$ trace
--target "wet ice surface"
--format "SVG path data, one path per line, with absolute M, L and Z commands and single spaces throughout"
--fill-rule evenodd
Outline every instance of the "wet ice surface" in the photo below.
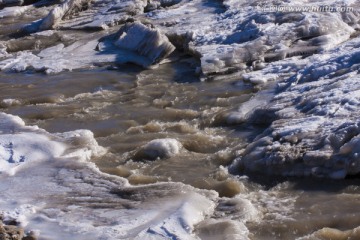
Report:
M 45 1 L 0 1 L 0 67 L 1 111 L 12 115 L 1 114 L 0 159 L 1 187 L 0 207 L 6 218 L 16 218 L 29 230 L 36 230 L 42 238 L 69 239 L 87 239 L 91 236 L 101 239 L 157 239 L 162 238 L 199 239 L 331 239 L 358 238 L 359 197 L 358 180 L 321 180 L 317 178 L 340 179 L 358 175 L 360 170 L 358 39 L 359 22 L 358 1 L 326 1 L 330 4 L 353 6 L 353 12 L 262 12 L 258 6 L 263 1 L 159 0 L 88 1 L 66 0 L 61 2 Z M 322 1 L 294 1 L 280 2 L 284 5 L 322 5 Z M 277 179 L 273 175 L 306 178 Z M 145 68 L 123 64 L 134 63 Z M 33 72 L 46 72 L 48 76 Z

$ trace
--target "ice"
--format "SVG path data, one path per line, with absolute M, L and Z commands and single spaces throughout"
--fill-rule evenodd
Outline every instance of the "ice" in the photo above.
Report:
M 66 70 L 70 71 L 74 69 L 90 68 L 97 65 L 126 63 L 132 62 L 145 67 L 148 67 L 164 58 L 175 49 L 168 41 L 165 35 L 160 34 L 158 30 L 144 27 L 142 31 L 148 31 L 147 37 L 152 37 L 154 41 L 148 43 L 147 49 L 153 48 L 155 50 L 147 51 L 139 46 L 142 52 L 131 51 L 117 39 L 103 44 L 102 39 L 114 33 L 114 31 L 89 34 L 80 31 L 66 34 L 66 29 L 96 29 L 100 30 L 129 21 L 133 21 L 132 15 L 142 14 L 148 2 L 141 0 L 133 1 L 129 0 L 120 2 L 116 1 L 95 1 L 90 4 L 86 1 L 65 0 L 59 5 L 54 5 L 48 8 L 41 8 L 43 12 L 48 11 L 47 16 L 39 19 L 21 28 L 18 32 L 25 35 L 31 33 L 35 39 L 33 44 L 23 45 L 22 41 L 29 41 L 29 37 L 26 36 L 16 41 L 12 41 L 13 45 L 8 41 L 4 42 L 4 48 L 1 47 L 1 51 L 0 70 L 21 71 L 31 70 L 40 71 L 44 71 L 48 73 L 55 73 Z M 23 9 L 19 14 L 19 9 L 6 9 L 0 12 L 0 16 L 7 17 L 18 15 L 31 15 L 33 10 L 30 8 Z M 48 39 L 36 33 L 49 29 L 59 29 L 64 30 L 55 32 L 60 37 L 50 44 Z M 121 50 L 115 45 L 123 45 Z M 130 34 L 126 39 L 135 37 Z M 139 23 L 135 26 L 144 26 Z M 132 28 L 136 30 L 140 28 Z
M 58 32 L 50 31 L 44 31 L 35 33 L 23 40 L 29 41 L 33 46 L 39 43 L 46 47 L 40 51 L 33 52 L 28 50 L 20 51 L 13 54 L 6 54 L 7 58 L 0 62 L 0 70 L 23 71 L 31 69 L 37 71 L 44 71 L 48 73 L 57 73 L 66 70 L 70 71 L 76 69 L 92 68 L 97 65 L 108 64 L 118 64 L 131 62 L 146 67 L 156 64 L 168 56 L 175 49 L 164 34 L 160 33 L 159 30 L 153 29 L 138 22 L 125 25 L 116 35 L 115 39 L 112 34 L 109 35 L 105 33 L 80 36 L 80 40 L 72 38 L 77 36 L 67 36 Z M 21 41 L 17 40 L 5 42 L 6 49 L 12 51 L 23 48 Z M 56 45 L 48 47 L 46 46 L 60 39 L 65 39 L 70 37 L 70 39 Z
M 165 58 L 175 50 L 175 48 L 169 41 L 160 31 L 146 26 L 139 22 L 130 23 L 121 28 L 117 34 L 119 35 L 118 41 L 117 39 L 114 44 L 120 48 L 124 48 L 131 51 L 134 51 L 145 57 L 149 58 L 152 64 L 158 62 L 162 59 Z
M 250 117 L 251 117 L 256 110 L 260 108 L 266 104 L 273 98 L 274 94 L 274 93 L 271 87 L 270 90 L 264 90 L 259 93 L 255 96 L 246 102 L 242 104 L 241 105 L 237 110 L 229 113 L 226 117 L 226 123 L 230 125 L 240 124 L 246 122 L 248 122 Z
M 1 18 L 16 17 L 21 15 L 32 7 L 28 6 L 15 6 L 13 7 L 9 7 L 2 10 L 0 10 L 0 20 Z
M 19 72 L 31 69 L 38 71 L 44 71 L 47 73 L 57 73 L 65 70 L 70 71 L 77 69 L 92 68 L 98 64 L 115 63 L 122 63 L 133 62 L 145 67 L 151 66 L 152 60 L 137 54 L 137 53 L 121 49 L 112 44 L 105 49 L 97 50 L 99 42 L 96 40 L 87 42 L 85 41 L 78 41 L 66 47 L 63 43 L 52 47 L 46 48 L 36 55 L 28 51 L 24 51 L 1 62 L 0 63 L 0 70 L 10 70 Z
M 149 0 L 147 7 L 146 5 L 146 9 L 147 11 L 157 9 L 163 7 L 168 7 L 172 6 L 181 2 L 183 0 L 151 0 L 150 2 Z
M 225 74 L 229 72 L 247 69 L 250 64 L 257 61 L 272 61 L 299 55 L 311 55 L 315 53 L 332 47 L 350 38 L 356 26 L 352 21 L 343 21 L 344 16 L 348 19 L 357 15 L 352 13 L 347 13 L 342 15 L 338 13 L 332 14 L 317 13 L 313 12 L 307 13 L 265 13 L 261 11 L 253 4 L 242 1 L 227 1 L 223 3 L 227 8 L 223 12 L 216 14 L 199 2 L 189 4 L 188 8 L 183 8 L 160 10 L 149 15 L 155 22 L 166 26 L 171 23 L 171 29 L 163 27 L 164 31 L 168 31 L 172 37 L 182 41 L 183 48 L 201 58 L 202 73 L 207 76 L 215 74 Z M 206 21 L 206 26 L 198 28 L 202 21 Z M 286 5 L 290 6 L 296 1 L 289 1 Z M 181 13 L 186 14 L 187 18 L 183 19 Z M 213 8 L 220 7 L 213 3 Z M 269 0 L 268 4 L 273 3 Z
M 95 0 L 91 2 L 78 0 L 65 0 L 60 3 L 44 1 L 46 5 L 8 7 L 10 1 L 0 2 L 0 17 L 2 21 L 19 20 L 19 25 L 8 27 L 1 26 L 0 71 L 42 71 L 53 73 L 131 62 L 147 68 L 160 63 L 176 49 L 198 59 L 197 73 L 204 79 L 234 79 L 251 83 L 262 89 L 246 103 L 233 106 L 234 110 L 226 116 L 226 124 L 258 124 L 268 127 L 243 150 L 238 152 L 237 169 L 242 172 L 305 177 L 310 176 L 340 179 L 360 173 L 360 124 L 359 120 L 360 94 L 359 79 L 360 41 L 357 36 L 359 17 L 358 11 L 344 13 L 302 12 L 294 13 L 274 12 L 264 13 L 258 6 L 262 1 L 227 0 L 223 1 L 182 0 L 153 0 Z M 287 218 L 295 202 L 293 198 L 273 196 L 264 191 L 251 194 L 238 194 L 233 202 L 220 199 L 214 191 L 200 190 L 184 184 L 168 182 L 134 187 L 122 178 L 101 173 L 91 160 L 102 156 L 107 151 L 96 143 L 92 131 L 82 130 L 52 134 L 36 127 L 26 126 L 20 118 L 0 113 L 0 211 L 7 218 L 16 218 L 28 230 L 34 230 L 44 239 L 167 239 L 232 238 L 248 238 L 247 221 L 257 221 L 262 217 L 277 221 Z M 142 160 L 173 157 L 185 150 L 179 140 L 168 138 L 150 141 L 134 152 L 136 160 Z M 204 142 L 198 133 L 199 140 L 183 144 L 190 151 L 202 153 L 216 145 L 220 138 L 207 140 L 204 146 L 193 146 L 198 142 Z M 289 0 L 282 5 L 322 5 L 322 1 Z M 234 219 L 219 219 L 215 215 L 234 210 Z M 15 99 L 4 99 L 0 106 L 5 107 L 21 104 Z M 327 1 L 327 4 L 358 4 L 357 1 Z M 139 126 L 128 131 L 143 131 Z
M 255 142 L 248 146 L 241 159 L 244 168 L 250 171 L 259 171 L 271 174 L 277 174 L 291 176 L 308 176 L 327 177 L 337 179 L 359 173 L 358 141 L 359 137 L 359 87 L 358 62 L 359 54 L 358 50 L 359 40 L 357 38 L 342 44 L 323 55 L 315 55 L 308 59 L 307 65 L 292 76 L 286 79 L 284 83 L 279 84 L 279 91 L 271 101 L 271 102 L 262 108 L 275 114 L 274 120 L 269 128 Z M 256 118 L 256 111 L 250 119 Z M 270 71 L 266 68 L 260 71 Z
M 137 153 L 135 154 L 135 158 L 138 159 L 148 159 L 152 160 L 160 158 L 160 159 L 164 158 L 168 158 L 176 155 L 180 153 L 180 151 L 182 148 L 182 144 L 178 141 L 176 139 L 166 138 L 164 139 L 156 139 L 151 141 L 145 145 L 141 147 Z
M 234 72 L 244 73 L 278 60 L 291 58 L 295 56 L 310 56 L 317 53 L 328 50 L 349 39 L 358 27 L 358 12 L 333 12 L 329 13 L 319 12 L 263 12 L 259 6 L 265 3 L 261 1 L 252 2 L 238 1 L 212 2 L 206 3 L 200 0 L 188 1 L 173 0 L 169 1 L 163 1 L 125 0 L 121 1 L 107 0 L 97 0 L 90 3 L 80 0 L 67 0 L 58 5 L 52 5 L 43 11 L 48 11 L 47 16 L 40 18 L 23 28 L 23 33 L 31 33 L 51 29 L 57 29 L 63 32 L 68 30 L 89 29 L 100 30 L 98 34 L 89 35 L 78 32 L 72 38 L 81 45 L 101 40 L 106 34 L 103 30 L 108 30 L 111 34 L 116 31 L 115 26 L 124 24 L 122 34 L 114 45 L 121 45 L 151 60 L 147 61 L 139 57 L 124 57 L 125 53 L 115 57 L 114 49 L 106 45 L 107 54 L 85 54 L 94 50 L 93 46 L 87 49 L 83 48 L 73 53 L 80 57 L 67 59 L 67 55 L 58 55 L 55 60 L 61 63 L 57 69 L 48 67 L 50 61 L 40 61 L 32 56 L 39 64 L 35 66 L 28 65 L 22 54 L 11 54 L 6 58 L 18 61 L 14 70 L 23 71 L 29 68 L 42 69 L 47 69 L 51 72 L 81 68 L 99 64 L 131 62 L 147 67 L 157 63 L 174 50 L 173 46 L 200 59 L 202 77 L 210 79 L 215 75 L 228 74 Z M 130 45 L 136 42 L 140 43 L 141 38 L 133 38 L 134 34 L 138 36 L 145 30 L 144 25 L 150 26 L 146 31 L 152 32 L 152 41 L 147 41 L 144 49 Z M 252 74 L 244 77 L 250 81 L 257 84 L 273 80 L 277 78 L 276 74 L 264 76 Z M 297 1 L 293 0 L 282 4 L 287 6 L 298 5 L 307 5 L 312 6 L 321 5 L 321 1 Z M 23 8 L 19 13 L 19 9 L 8 9 L 4 16 L 29 14 L 32 10 Z M 47 58 L 58 54 L 48 50 Z M 88 59 L 86 64 L 79 64 L 79 59 Z M 130 34 L 123 34 L 125 28 L 128 28 Z M 12 69 L 10 64 L 0 69 Z M 274 5 L 276 1 L 270 1 L 265 4 Z M 327 4 L 341 4 L 336 1 L 332 1 Z M 105 58 L 109 51 L 114 52 Z M 353 1 L 346 4 L 355 4 Z M 31 54 L 37 54 L 31 50 Z M 153 48 L 157 50 L 148 50 Z
M 124 23 L 134 15 L 142 13 L 147 4 L 147 1 L 141 0 L 125 0 L 121 1 L 107 0 L 102 0 L 92 1 L 91 4 L 87 1 L 81 0 L 65 0 L 59 5 L 54 7 L 44 18 L 34 22 L 27 27 L 26 30 L 31 32 L 55 28 L 66 29 L 64 28 L 81 29 L 107 29 L 108 27 Z
M 343 12 L 319 12 L 313 11 L 291 12 L 262 11 L 263 5 L 275 5 L 276 1 L 263 2 L 259 1 L 213 1 L 206 3 L 200 0 L 188 1 L 97 0 L 90 3 L 79 0 L 67 0 L 58 5 L 49 4 L 34 22 L 29 23 L 19 32 L 34 34 L 10 41 L 6 40 L 1 43 L 0 69 L 6 71 L 18 71 L 35 70 L 49 73 L 131 62 L 146 67 L 156 66 L 169 56 L 176 48 L 199 59 L 198 72 L 203 79 L 221 79 L 218 75 L 252 83 L 268 89 L 260 92 L 247 103 L 237 106 L 226 117 L 226 124 L 240 124 L 246 122 L 272 124 L 267 133 L 258 137 L 259 146 L 255 143 L 249 146 L 242 161 L 247 170 L 259 170 L 271 173 L 276 172 L 287 175 L 308 175 L 340 177 L 358 172 L 356 152 L 345 154 L 339 149 L 358 134 L 342 133 L 348 131 L 346 126 L 340 132 L 339 127 L 347 125 L 352 129 L 358 129 L 357 115 L 359 90 L 357 86 L 358 70 L 357 64 L 360 54 L 357 50 L 358 42 L 356 32 L 359 27 L 359 14 L 356 10 L 357 1 L 330 1 L 326 4 L 347 5 L 354 7 L 353 11 Z M 35 9 L 6 7 L 2 10 L 3 18 L 7 20 L 10 16 L 27 15 Z M 322 1 L 310 1 L 293 0 L 281 3 L 286 7 L 295 6 L 321 6 Z M 45 38 L 40 32 L 49 29 L 53 30 L 42 34 L 51 34 L 51 40 L 44 44 Z M 21 43 L 26 40 L 32 42 L 31 47 L 24 47 Z M 84 32 L 78 30 L 90 29 L 98 31 Z M 263 169 L 268 165 L 277 167 Z M 272 87 L 278 81 L 278 88 Z

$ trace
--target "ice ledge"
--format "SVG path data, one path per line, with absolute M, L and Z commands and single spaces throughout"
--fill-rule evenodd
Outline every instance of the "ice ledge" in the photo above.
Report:
M 333 49 L 326 55 L 316 55 L 310 58 L 306 66 L 295 74 L 279 85 L 279 91 L 269 103 L 253 113 L 248 119 L 255 121 L 268 116 L 264 113 L 272 114 L 274 119 L 269 128 L 245 149 L 238 161 L 240 169 L 246 172 L 260 172 L 273 175 L 296 176 L 307 176 L 324 177 L 336 179 L 342 179 L 349 175 L 355 175 L 360 173 L 360 81 L 359 66 L 360 53 L 358 49 L 360 45 L 360 39 L 356 38 Z

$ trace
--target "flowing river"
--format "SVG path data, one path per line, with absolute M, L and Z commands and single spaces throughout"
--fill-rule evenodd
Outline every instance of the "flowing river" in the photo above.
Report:
M 246 225 L 250 232 L 249 239 L 295 239 L 326 227 L 342 230 L 352 229 L 360 225 L 359 213 L 360 209 L 359 181 L 355 179 L 337 180 L 282 178 L 257 175 L 248 177 L 235 170 L 229 173 L 227 167 L 232 165 L 237 154 L 267 126 L 236 125 L 228 124 L 223 116 L 238 106 L 252 98 L 258 89 L 241 81 L 215 81 L 201 82 L 194 73 L 192 58 L 182 56 L 179 60 L 161 65 L 157 69 L 146 70 L 130 65 L 114 70 L 87 70 L 61 73 L 56 75 L 46 75 L 38 73 L 1 73 L 0 84 L 3 112 L 19 116 L 29 125 L 36 125 L 51 133 L 88 129 L 94 133 L 97 142 L 109 151 L 103 156 L 91 160 L 104 172 L 126 178 L 132 185 L 146 185 L 158 182 L 180 182 L 191 185 L 197 188 L 217 191 L 226 201 L 218 206 L 216 219 L 242 220 L 254 208 L 257 215 L 248 219 Z M 168 139 L 176 139 L 184 146 L 178 155 L 165 159 L 145 160 L 135 154 L 137 149 L 154 139 Z M 224 230 L 221 226 L 214 228 L 199 228 L 199 235 L 206 239 L 219 239 Z M 240 196 L 250 201 L 251 206 L 239 205 L 235 199 Z M 329 231 L 323 236 L 335 236 L 327 239 L 344 239 L 335 237 L 340 233 Z

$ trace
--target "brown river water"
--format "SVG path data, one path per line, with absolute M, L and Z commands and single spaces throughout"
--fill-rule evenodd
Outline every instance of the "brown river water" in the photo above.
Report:
M 227 125 L 225 119 L 226 114 L 251 98 L 257 90 L 250 84 L 239 81 L 227 80 L 207 82 L 201 82 L 194 72 L 196 64 L 191 58 L 184 57 L 177 61 L 161 65 L 156 69 L 145 70 L 131 65 L 123 66 L 119 69 L 107 69 L 66 72 L 54 75 L 46 75 L 39 73 L 0 73 L 0 103 L 1 111 L 19 116 L 29 125 L 36 125 L 50 132 L 61 132 L 87 128 L 93 132 L 99 144 L 107 148 L 109 152 L 103 157 L 93 160 L 102 171 L 127 178 L 131 184 L 146 184 L 161 181 L 169 181 L 182 182 L 199 188 L 216 190 L 224 198 L 232 198 L 237 195 L 250 200 L 257 210 L 260 217 L 246 223 L 251 239 L 294 239 L 305 236 L 319 230 L 317 238 L 313 235 L 305 239 L 360 239 L 359 231 L 343 232 L 360 226 L 360 197 L 359 180 L 355 178 L 338 181 L 321 179 L 282 179 L 263 176 L 243 176 L 240 172 L 234 171 L 228 172 L 227 166 L 231 165 L 237 154 L 260 133 L 264 130 L 266 126 L 236 125 Z M 137 161 L 135 153 L 138 148 L 152 140 L 161 138 L 174 138 L 181 142 L 184 148 L 179 154 L 168 159 L 149 161 Z M 232 211 L 237 205 L 229 199 L 226 204 L 218 207 L 218 218 L 235 219 L 241 218 Z M 198 234 L 205 239 L 216 239 L 216 229 L 204 230 Z

